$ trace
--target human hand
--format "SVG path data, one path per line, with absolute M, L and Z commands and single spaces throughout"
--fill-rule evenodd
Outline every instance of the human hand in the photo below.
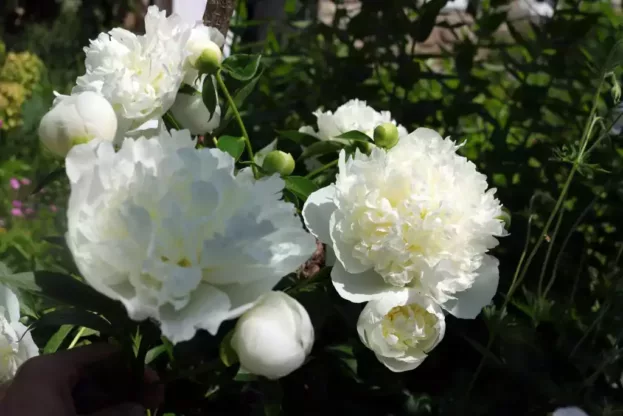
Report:
M 145 371 L 141 386 L 131 386 L 132 379 L 123 365 L 117 350 L 114 346 L 102 344 L 82 347 L 53 354 L 36 357 L 24 363 L 9 386 L 0 397 L 0 415 L 5 416 L 130 416 L 145 416 L 145 407 L 156 408 L 163 399 L 163 386 L 156 383 L 157 375 L 149 370 Z

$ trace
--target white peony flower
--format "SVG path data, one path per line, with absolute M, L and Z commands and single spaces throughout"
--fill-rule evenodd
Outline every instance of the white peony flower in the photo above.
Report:
M 38 349 L 26 327 L 19 322 L 20 315 L 18 298 L 10 289 L 3 285 L 0 285 L 0 384 L 12 379 L 15 375 L 19 367 L 27 360 L 39 354 Z
M 335 112 L 318 110 L 313 113 L 317 119 L 318 130 L 316 132 L 312 126 L 301 127 L 299 131 L 315 136 L 322 140 L 331 140 L 344 133 L 355 130 L 365 133 L 370 137 L 373 137 L 374 128 L 381 124 L 390 122 L 397 125 L 400 137 L 405 136 L 408 134 L 405 128 L 392 120 L 390 112 L 386 111 L 379 112 L 367 105 L 365 101 L 353 99 L 339 107 Z
M 339 171 L 336 183 L 312 193 L 303 208 L 303 215 L 310 231 L 335 251 L 337 260 L 331 273 L 335 288 L 342 297 L 353 302 L 364 302 L 404 288 L 415 288 L 431 296 L 448 311 L 458 317 L 473 319 L 495 294 L 498 281 L 498 261 L 485 253 L 497 245 L 496 236 L 505 236 L 501 205 L 494 195 L 495 189 L 487 190 L 486 177 L 476 171 L 475 164 L 456 154 L 457 145 L 449 139 L 443 139 L 433 130 L 421 128 L 400 140 L 396 146 L 387 151 L 375 147 L 369 157 L 359 153 L 347 161 L 344 152 L 340 152 Z
M 355 130 L 365 133 L 371 138 L 373 137 L 374 129 L 381 124 L 389 122 L 395 124 L 398 129 L 399 137 L 406 136 L 408 133 L 406 129 L 392 120 L 390 112 L 386 111 L 379 112 L 367 105 L 365 101 L 353 99 L 340 106 L 334 113 L 330 111 L 323 112 L 319 109 L 313 113 L 317 119 L 317 132 L 312 126 L 302 126 L 299 131 L 316 137 L 321 140 L 331 140 L 339 142 L 348 143 L 347 139 L 338 139 L 337 137 L 344 133 Z M 323 165 L 315 158 L 309 158 L 304 161 L 306 168 L 310 171 L 318 168 Z
M 563 407 L 565 408 L 560 408 L 556 409 L 552 415 L 553 416 L 588 416 L 588 414 L 581 409 L 577 407 Z
M 217 149 L 195 149 L 188 130 L 170 133 L 163 130 L 157 138 L 126 139 L 116 154 L 110 142 L 94 142 L 74 147 L 66 158 L 66 169 L 71 185 L 68 213 L 68 245 L 85 280 L 98 291 L 124 304 L 132 320 L 152 318 L 160 322 L 162 333 L 176 343 L 191 339 L 199 328 L 215 334 L 223 320 L 236 318 L 249 309 L 262 294 L 271 290 L 281 277 L 295 270 L 311 256 L 315 249 L 314 238 L 305 231 L 293 205 L 280 200 L 285 181 L 276 176 L 255 180 L 248 168 L 234 175 L 234 158 Z
M 389 293 L 378 299 L 369 301 L 361 313 L 358 321 L 357 328 L 360 338 L 364 345 L 375 352 L 377 359 L 393 372 L 399 372 L 413 370 L 423 362 L 429 352 L 443 339 L 445 331 L 445 318 L 442 309 L 431 299 L 413 290 L 405 290 L 395 293 Z
M 217 103 L 213 117 L 204 104 L 201 93 L 203 88 L 203 81 L 206 75 L 198 79 L 194 86 L 196 93 L 193 95 L 179 92 L 171 109 L 171 112 L 178 122 L 185 128 L 189 129 L 192 135 L 198 135 L 213 131 L 220 125 L 221 115 L 221 108 Z M 216 89 L 216 84 L 212 87 Z
M 314 330 L 308 314 L 304 307 L 296 300 L 283 292 L 270 292 L 262 297 L 254 307 L 243 315 L 238 321 L 231 341 L 231 345 L 238 355 L 242 368 L 251 373 L 264 376 L 270 379 L 277 379 L 287 375 L 301 367 L 312 348 L 314 341 Z
M 43 145 L 55 155 L 64 158 L 72 147 L 76 144 L 85 143 L 95 138 L 112 141 L 115 137 L 117 126 L 117 120 L 114 110 L 108 101 L 99 94 L 88 91 L 69 96 L 58 95 L 50 111 L 42 117 L 39 128 L 39 137 Z
M 100 93 L 111 103 L 117 114 L 119 121 L 117 140 L 122 140 L 125 132 L 135 129 L 147 121 L 162 116 L 172 105 L 185 74 L 184 65 L 188 53 L 185 48 L 188 39 L 191 33 L 191 25 L 184 22 L 177 14 L 166 18 L 166 11 L 159 11 L 157 7 L 150 6 L 145 19 L 146 34 L 140 36 L 121 28 L 116 28 L 107 33 L 102 33 L 85 48 L 86 58 L 86 73 L 78 78 L 72 93 L 87 91 L 94 91 Z

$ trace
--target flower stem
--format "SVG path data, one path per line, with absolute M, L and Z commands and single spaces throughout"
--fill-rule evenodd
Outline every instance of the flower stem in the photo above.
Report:
M 216 74 L 217 83 L 225 96 L 228 103 L 241 130 L 245 143 L 248 155 L 251 162 L 254 162 L 254 156 L 249 136 L 243 122 L 239 112 L 232 97 L 227 88 L 225 84 L 221 75 L 221 69 Z M 251 166 L 255 178 L 259 177 L 258 176 L 257 168 L 253 163 Z
M 85 327 L 80 327 L 79 331 L 78 332 L 68 347 L 68 349 L 71 349 L 75 347 L 79 340 L 82 336 L 86 329 Z
M 338 159 L 335 160 L 324 165 L 315 170 L 314 170 L 306 175 L 305 178 L 309 179 L 338 164 Z

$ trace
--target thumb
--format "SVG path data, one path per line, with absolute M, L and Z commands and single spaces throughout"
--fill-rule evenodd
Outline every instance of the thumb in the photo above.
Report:
M 104 409 L 94 413 L 87 416 L 145 416 L 146 412 L 144 408 L 138 404 L 132 403 L 124 403 L 119 405 L 118 405 Z

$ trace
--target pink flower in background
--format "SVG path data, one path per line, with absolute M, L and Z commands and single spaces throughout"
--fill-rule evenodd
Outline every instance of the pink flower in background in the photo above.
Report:
M 11 215 L 15 217 L 23 217 L 24 215 L 24 214 L 20 208 L 15 208 L 11 209 Z
M 15 208 L 21 208 L 22 206 L 22 202 L 18 200 L 13 200 L 12 202 L 12 206 Z
M 29 208 L 26 208 L 24 212 L 25 212 L 25 215 L 29 216 L 34 214 L 35 212 L 36 211 L 32 208 L 28 207 Z
M 21 184 L 22 184 L 26 186 L 30 185 L 32 183 L 30 179 L 26 178 L 23 178 L 20 180 Z
M 57 212 L 58 210 L 59 209 L 55 206 L 57 205 L 51 204 L 49 207 L 50 211 L 53 212 Z
M 17 178 L 11 178 L 9 182 L 12 189 L 16 190 L 20 188 L 20 183 Z

